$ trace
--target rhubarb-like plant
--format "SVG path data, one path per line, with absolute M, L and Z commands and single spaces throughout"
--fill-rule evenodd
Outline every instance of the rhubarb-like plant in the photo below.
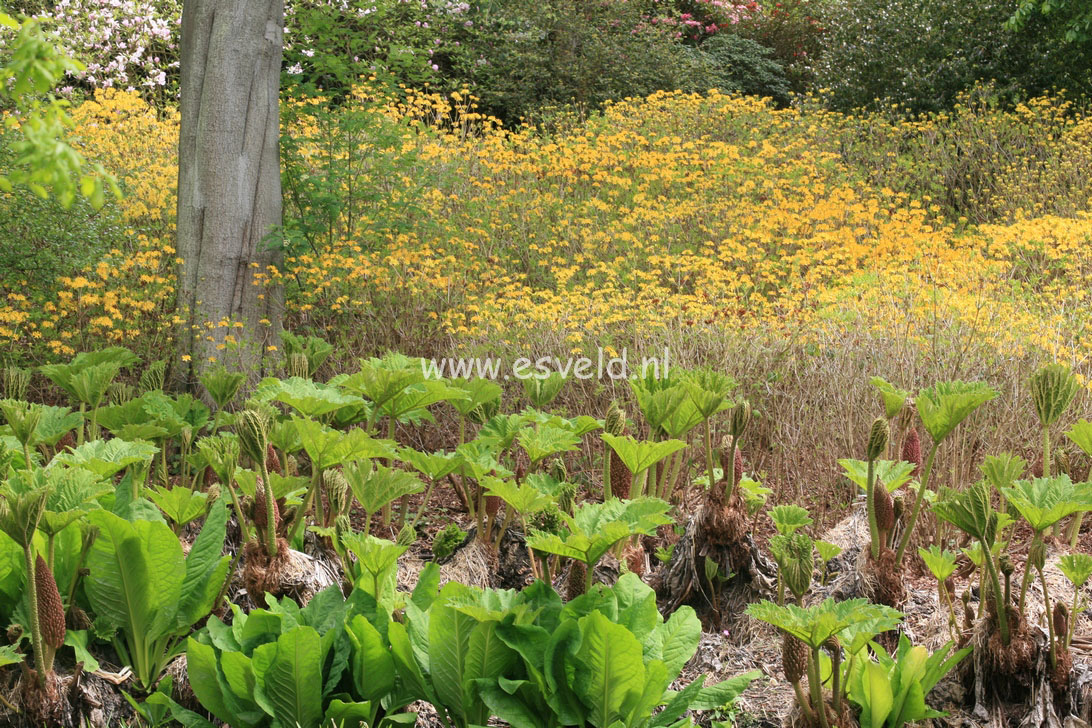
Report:
M 373 516 L 404 496 L 421 492 L 426 488 L 419 478 L 412 472 L 384 466 L 369 460 L 348 462 L 343 466 L 342 471 L 354 496 L 365 513 L 364 534 L 370 533 Z
M 1080 448 L 1086 456 L 1092 458 L 1092 422 L 1082 419 L 1076 423 L 1065 433 L 1066 437 Z M 1076 548 L 1083 515 L 1075 516 L 1068 528 L 1065 535 L 1071 548 Z
M 241 453 L 249 458 L 260 473 L 261 477 L 257 487 L 263 489 L 262 500 L 265 510 L 264 522 L 269 525 L 279 522 L 274 513 L 275 499 L 272 489 L 267 462 L 267 457 L 269 442 L 269 434 L 273 421 L 273 410 L 263 407 L 253 407 L 241 412 L 235 426 L 235 430 Z M 267 559 L 271 559 L 278 553 L 275 527 L 265 528 L 263 545 Z
M 73 401 L 79 404 L 81 416 L 90 410 L 88 433 L 92 439 L 98 437 L 97 414 L 112 381 L 122 369 L 134 364 L 140 359 L 124 347 L 108 347 L 97 351 L 80 353 L 67 364 L 49 364 L 39 368 L 42 373 L 68 394 Z M 84 430 L 81 426 L 77 435 L 77 445 L 84 442 Z
M 649 479 L 648 474 L 651 468 L 672 454 L 687 447 L 686 441 L 671 439 L 656 441 L 640 441 L 630 436 L 615 436 L 605 432 L 602 436 L 604 441 L 617 455 L 631 475 L 630 496 L 647 495 L 658 496 L 655 482 Z
M 869 382 L 878 392 L 881 404 L 884 406 L 886 420 L 891 420 L 899 415 L 906 403 L 910 393 L 908 391 L 900 389 L 889 383 L 880 377 L 873 377 Z
M 1043 591 L 1045 614 L 1051 615 L 1052 611 L 1048 587 L 1043 571 L 1045 556 L 1043 537 L 1045 531 L 1066 517 L 1076 513 L 1092 510 L 1092 483 L 1073 484 L 1068 475 L 1014 481 L 1012 487 L 1003 489 L 1004 496 L 1032 528 L 1033 535 L 1023 576 L 1018 610 L 1023 614 L 1025 597 L 1031 568 L 1035 569 L 1039 575 Z M 1054 647 L 1055 637 L 1053 630 L 1052 619 L 1047 619 L 1051 646 L 1051 664 L 1053 668 L 1056 656 Z
M 814 545 L 821 564 L 821 585 L 827 585 L 829 562 L 835 558 L 843 552 L 843 548 L 837 545 L 820 539 L 815 541 Z
M 1043 477 L 1049 477 L 1051 470 L 1051 447 L 1050 428 L 1070 406 L 1080 386 L 1076 378 L 1066 365 L 1055 363 L 1042 366 L 1031 378 L 1029 384 L 1035 410 L 1041 424 L 1043 446 L 1042 457 Z
M 990 486 L 984 481 L 979 481 L 962 491 L 944 489 L 933 506 L 933 511 L 937 518 L 949 522 L 977 541 L 980 545 L 984 571 L 988 579 L 982 586 L 996 608 L 998 628 L 1002 646 L 1010 643 L 1009 617 L 1010 595 L 1009 583 L 1006 577 L 1006 588 L 1002 590 L 998 560 L 994 550 L 998 533 L 1009 518 L 1006 514 L 997 512 L 992 508 Z
M 530 376 L 521 380 L 524 394 L 535 409 L 543 409 L 556 399 L 562 390 L 566 381 L 566 377 L 556 371 L 544 376 Z
M 213 432 L 217 431 L 221 423 L 222 414 L 236 397 L 245 379 L 245 375 L 240 372 L 232 372 L 222 365 L 206 369 L 199 377 L 200 382 L 217 408 L 213 423 Z
M 898 626 L 902 616 L 898 611 L 886 606 L 874 604 L 865 599 L 856 599 L 839 602 L 829 599 L 807 608 L 792 604 L 781 606 L 768 601 L 752 603 L 745 609 L 748 615 L 777 627 L 784 634 L 801 642 L 808 651 L 806 672 L 808 679 L 809 695 L 805 696 L 800 686 L 798 670 L 799 656 L 790 655 L 783 657 L 790 678 L 797 677 L 794 686 L 801 711 L 810 725 L 828 728 L 842 715 L 845 687 L 841 662 L 842 642 L 846 643 L 846 652 L 856 655 L 873 636 Z M 824 695 L 820 652 L 825 649 L 829 651 L 833 663 L 830 671 L 832 678 L 830 700 Z M 789 640 L 787 644 L 791 652 L 793 643 Z
M 459 470 L 464 462 L 463 456 L 457 452 L 439 452 L 427 454 L 408 448 L 404 448 L 399 451 L 398 458 L 413 467 L 428 480 L 428 486 L 421 504 L 410 522 L 410 527 L 415 530 L 423 514 L 427 511 L 435 487 L 438 482 Z
M 896 563 L 900 564 L 911 539 L 929 483 L 936 454 L 940 445 L 962 421 L 982 405 L 997 397 L 997 391 L 983 382 L 966 383 L 959 380 L 937 384 L 921 391 L 915 401 L 916 408 L 924 427 L 932 439 L 932 444 L 926 458 L 916 496 L 896 553 Z
M 1087 603 L 1082 603 L 1079 597 L 1081 589 L 1092 576 L 1092 555 L 1081 553 L 1067 554 L 1059 559 L 1059 568 L 1073 586 L 1073 596 L 1071 605 L 1068 611 L 1068 629 L 1065 635 L 1056 635 L 1056 639 L 1062 640 L 1063 648 L 1068 649 L 1072 641 L 1078 615 L 1087 609 Z
M 595 564 L 617 543 L 636 535 L 652 535 L 658 527 L 672 522 L 666 515 L 670 507 L 666 502 L 652 498 L 642 498 L 628 501 L 614 499 L 605 503 L 584 503 L 576 509 L 574 515 L 561 514 L 568 528 L 568 534 L 563 538 L 556 534 L 533 532 L 527 540 L 528 547 L 536 551 L 552 554 L 582 562 L 586 568 L 585 590 L 591 586 Z
M 956 554 L 933 545 L 929 549 L 919 548 L 918 553 L 938 583 L 938 592 L 943 602 L 949 607 L 949 628 L 954 641 L 956 635 L 957 621 L 952 596 L 948 588 L 948 582 L 956 568 Z
M 42 559 L 35 551 L 34 536 L 45 508 L 49 493 L 48 488 L 42 487 L 15 493 L 8 486 L 0 489 L 0 527 L 23 551 L 32 645 L 35 671 L 39 685 L 45 686 L 52 671 L 54 651 L 64 643 L 64 614 L 62 609 L 59 616 L 60 624 L 56 625 L 57 617 L 55 612 L 45 612 L 49 605 L 41 597 L 44 592 L 50 591 L 48 583 L 38 584 L 38 578 L 43 572 L 36 564 Z M 60 643 L 56 643 L 56 632 L 59 627 L 61 637 Z M 53 591 L 57 587 L 53 581 Z

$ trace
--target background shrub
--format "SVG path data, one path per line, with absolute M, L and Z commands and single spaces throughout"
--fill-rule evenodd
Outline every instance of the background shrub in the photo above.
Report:
M 732 32 L 754 41 L 771 50 L 772 56 L 784 69 L 793 91 L 802 92 L 811 88 L 815 78 L 815 66 L 824 49 L 825 37 L 825 28 L 821 18 L 825 13 L 825 0 L 782 0 L 778 2 L 764 1 L 760 3 L 751 3 L 750 11 L 741 14 L 738 22 L 731 27 Z
M 39 18 L 56 46 L 69 52 L 86 66 L 86 70 L 73 76 L 71 85 L 61 91 L 68 93 L 90 91 L 96 88 L 113 88 L 141 91 L 143 95 L 160 103 L 176 98 L 178 78 L 178 44 L 182 4 L 181 0 L 61 0 L 51 3 L 33 0 L 11 4 L 14 11 Z
M 528 2 L 521 0 L 498 0 L 490 3 L 475 3 L 446 26 L 448 37 L 442 48 L 440 66 L 455 86 L 467 86 L 481 101 L 482 110 L 510 124 L 533 114 L 538 106 L 570 104 L 581 110 L 597 108 L 606 100 L 646 95 L 658 90 L 693 87 L 704 70 L 696 57 L 683 46 L 672 24 L 656 22 L 658 5 L 654 0 L 635 0 L 631 2 L 575 3 L 559 0 Z
M 1017 106 L 1010 112 L 1001 112 L 999 100 L 991 87 L 983 86 L 957 96 L 953 110 L 914 121 L 900 120 L 898 110 L 839 117 L 841 159 L 864 176 L 869 186 L 887 188 L 934 206 L 950 221 L 977 223 L 1010 222 L 1026 216 L 1050 215 L 1073 216 L 1088 208 L 1092 197 L 1092 120 L 1073 114 L 1072 103 L 1044 96 Z
M 1025 99 L 1053 88 L 1064 88 L 1074 93 L 1087 93 L 1092 87 L 1087 69 L 1092 58 L 1087 47 L 1064 43 L 1056 26 L 1053 31 L 1038 18 L 1032 18 L 1020 32 L 1007 31 L 1005 24 L 1017 4 L 1012 0 L 953 0 L 949 2 L 920 3 L 913 0 L 833 0 L 827 11 L 828 38 L 818 65 L 818 85 L 830 90 L 830 104 L 839 109 L 901 105 L 913 112 L 936 111 L 951 107 L 958 95 L 980 81 L 995 81 L 998 96 L 1010 100 Z
M 392 89 L 400 84 L 417 88 L 440 79 L 431 57 L 441 43 L 435 24 L 433 12 L 428 3 L 396 0 L 296 0 L 286 5 L 286 27 L 284 54 L 285 85 L 288 89 L 297 86 L 321 89 L 343 95 L 362 77 L 374 77 Z M 437 9 L 440 14 L 451 12 L 451 7 L 446 4 Z
M 727 32 L 722 32 L 706 40 L 698 49 L 708 59 L 709 65 L 708 73 L 710 85 L 726 92 L 739 92 L 771 97 L 779 107 L 788 105 L 791 95 L 791 87 L 784 68 L 773 57 L 773 51 L 752 40 Z

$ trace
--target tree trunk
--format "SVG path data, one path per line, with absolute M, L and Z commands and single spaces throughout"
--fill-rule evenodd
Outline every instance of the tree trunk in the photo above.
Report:
M 198 374 L 214 360 L 235 367 L 241 363 L 250 378 L 261 376 L 265 351 L 277 340 L 283 308 L 283 291 L 262 283 L 268 268 L 280 259 L 264 238 L 281 223 L 282 205 L 279 160 L 279 93 L 284 7 L 284 0 L 185 0 L 182 17 L 181 56 L 181 113 L 177 229 L 177 249 L 182 261 L 178 291 L 179 329 L 177 337 L 178 359 L 171 375 L 174 386 L 193 389 Z

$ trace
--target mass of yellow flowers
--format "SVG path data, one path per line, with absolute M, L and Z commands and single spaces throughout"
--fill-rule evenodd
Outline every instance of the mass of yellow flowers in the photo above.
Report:
M 668 92 L 612 104 L 600 115 L 543 129 L 504 130 L 476 113 L 468 97 L 413 96 L 395 104 L 366 99 L 373 123 L 338 138 L 303 109 L 287 117 L 282 134 L 301 142 L 300 157 L 315 175 L 350 158 L 369 160 L 343 189 L 346 201 L 328 227 L 336 233 L 287 248 L 282 264 L 263 278 L 286 286 L 287 325 L 326 332 L 374 332 L 373 340 L 400 347 L 541 347 L 544 341 L 572 351 L 663 335 L 697 338 L 754 333 L 808 343 L 862 330 L 925 349 L 958 338 L 1008 356 L 1035 354 L 1080 366 L 1092 353 L 1092 325 L 1087 298 L 1092 279 L 1092 217 L 1089 213 L 1087 151 L 1092 145 L 1092 119 L 1070 113 L 1063 103 L 1043 98 L 1010 112 L 991 111 L 991 130 L 1020 129 L 1054 160 L 1046 172 L 1021 155 L 1020 140 L 996 148 L 995 177 L 959 186 L 982 193 L 965 208 L 984 213 L 960 216 L 947 174 L 976 174 L 975 159 L 930 161 L 921 151 L 955 126 L 943 117 L 919 121 L 849 117 L 815 108 L 773 109 L 765 100 L 712 93 L 703 96 Z M 107 91 L 73 109 L 76 136 L 85 154 L 116 174 L 126 193 L 119 207 L 129 229 L 127 242 L 80 275 L 58 281 L 57 291 L 11 293 L 0 305 L 0 350 L 32 347 L 45 358 L 113 341 L 167 346 L 173 317 L 173 224 L 178 116 L 154 111 L 132 94 Z M 900 182 L 907 174 L 930 175 L 937 175 L 931 194 L 916 194 Z M 920 170 L 905 171 L 897 144 L 912 137 Z M 886 141 L 867 159 L 860 148 L 868 134 Z

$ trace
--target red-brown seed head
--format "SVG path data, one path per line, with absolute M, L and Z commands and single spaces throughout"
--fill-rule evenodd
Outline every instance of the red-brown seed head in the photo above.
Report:
M 909 432 L 904 442 L 902 450 L 901 459 L 914 465 L 914 469 L 912 473 L 912 477 L 919 477 L 922 466 L 922 454 L 920 438 L 916 428 L 912 428 Z
M 52 572 L 42 557 L 38 554 L 35 565 L 35 582 L 40 629 L 43 641 L 51 647 L 58 649 L 63 646 L 65 637 L 65 614 L 57 585 Z

